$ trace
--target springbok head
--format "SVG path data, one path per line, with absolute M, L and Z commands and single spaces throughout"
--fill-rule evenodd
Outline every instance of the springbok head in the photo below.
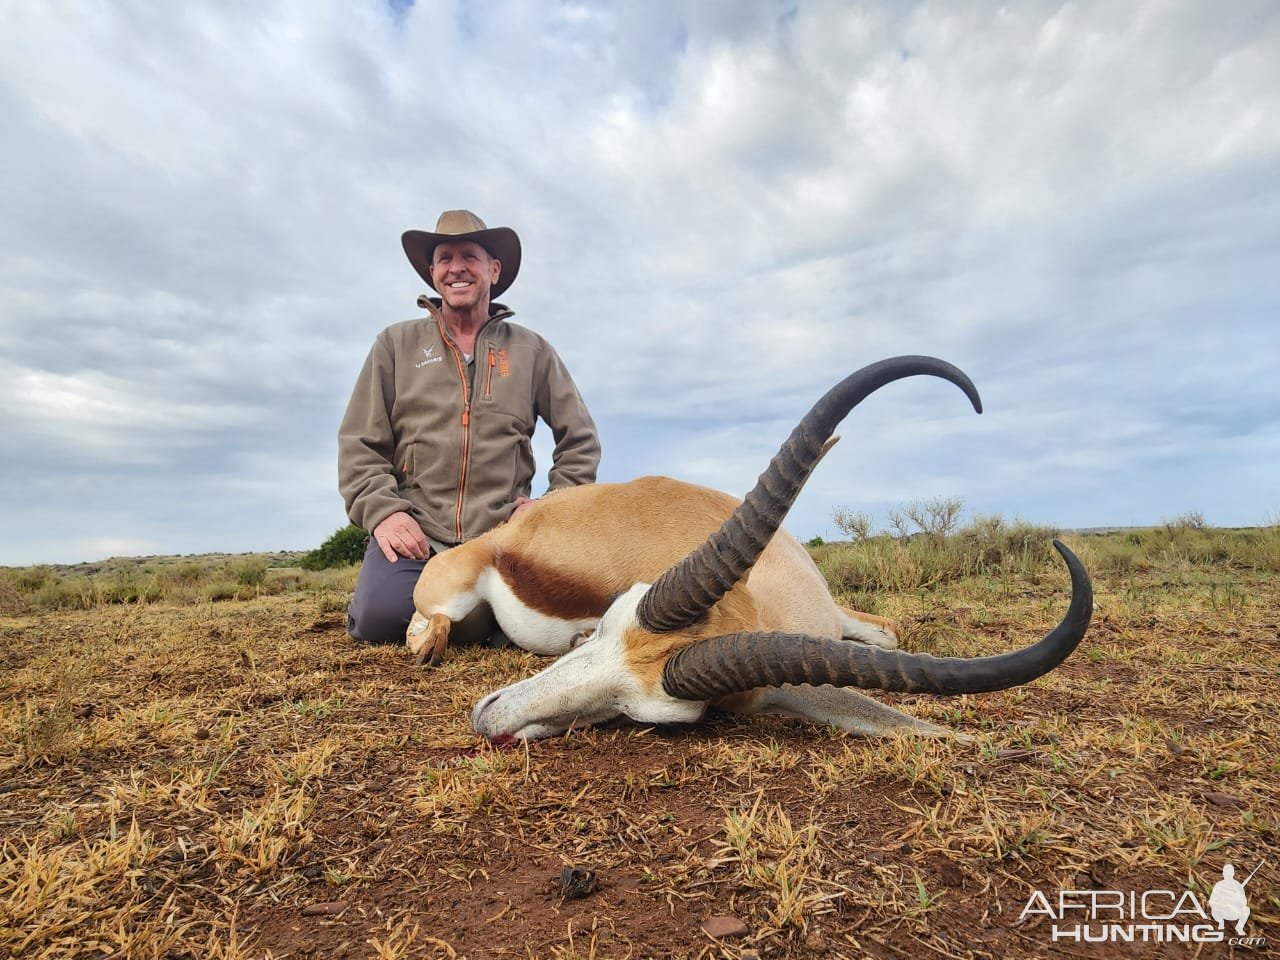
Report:
M 713 535 L 651 585 L 638 583 L 614 600 L 591 637 L 538 674 L 484 697 L 472 711 L 473 729 L 496 743 L 545 737 L 623 716 L 642 723 L 690 722 L 699 719 L 709 703 L 756 688 L 802 684 L 953 695 L 999 690 L 1029 682 L 1058 666 L 1080 642 L 1092 616 L 1092 587 L 1082 564 L 1061 542 L 1053 541 L 1071 573 L 1072 599 L 1063 621 L 1040 641 L 1019 651 L 976 659 L 943 658 L 885 650 L 853 642 L 797 634 L 753 632 L 749 616 L 736 616 L 733 588 L 747 574 L 781 524 L 812 470 L 830 447 L 835 428 L 854 406 L 885 384 L 910 376 L 931 375 L 956 383 L 980 414 L 982 405 L 972 381 L 958 368 L 933 357 L 906 356 L 881 361 L 855 372 L 827 393 L 799 423 L 743 502 Z

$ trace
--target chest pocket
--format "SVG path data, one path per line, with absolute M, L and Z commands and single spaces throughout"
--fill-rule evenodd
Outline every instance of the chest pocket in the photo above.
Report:
M 495 377 L 503 378 L 509 376 L 509 363 L 506 350 L 501 350 L 489 344 L 477 359 L 480 365 L 478 382 L 476 383 L 477 393 L 480 399 L 487 401 L 493 401 L 493 389 Z
M 529 364 L 518 362 L 527 355 L 516 356 L 514 351 L 492 344 L 486 344 L 477 352 L 474 387 L 474 401 L 491 410 L 504 412 L 523 424 L 531 427 L 533 415 L 533 396 L 529 370 L 524 368 Z

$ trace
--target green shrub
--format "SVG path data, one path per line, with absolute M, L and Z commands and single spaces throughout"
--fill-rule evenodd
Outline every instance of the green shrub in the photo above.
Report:
M 9 577 L 12 586 L 20 592 L 26 594 L 31 594 L 48 587 L 55 587 L 61 583 L 61 577 L 50 567 L 42 565 L 33 567 L 11 571 Z
M 148 575 L 150 571 L 128 568 L 109 576 L 94 579 L 94 604 L 122 604 L 155 602 L 163 597 L 163 590 L 156 575 Z
M 237 584 L 250 587 L 260 587 L 265 583 L 268 568 L 266 559 L 255 557 L 233 563 L 228 565 L 228 572 Z
M 369 540 L 369 535 L 362 529 L 352 524 L 338 530 L 318 548 L 308 553 L 300 562 L 300 566 L 306 570 L 315 571 L 337 567 L 354 565 L 362 560 Z
M 206 564 L 188 561 L 165 569 L 159 575 L 162 583 L 175 586 L 194 586 L 200 584 L 206 580 L 210 572 L 210 567 Z
M 0 571 L 0 614 L 8 615 L 24 613 L 34 610 L 50 610 L 69 609 L 92 606 L 92 601 L 85 598 L 81 586 L 66 580 L 49 567 L 39 566 Z
M 208 601 L 224 601 L 240 599 L 240 588 L 234 582 L 224 579 L 219 579 L 202 585 L 201 596 Z

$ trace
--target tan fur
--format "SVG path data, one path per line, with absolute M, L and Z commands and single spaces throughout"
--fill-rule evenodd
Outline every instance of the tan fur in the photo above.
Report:
M 852 609 L 841 605 L 839 609 L 848 616 L 865 624 L 884 630 L 891 632 L 896 632 L 896 625 L 893 620 L 861 612 Z
M 661 682 L 662 671 L 668 659 L 682 648 L 691 644 L 701 637 L 708 637 L 758 629 L 761 621 L 760 610 L 748 585 L 737 586 L 723 597 L 703 619 L 684 631 L 660 634 L 634 628 L 625 633 L 624 645 L 627 668 L 636 676 L 645 689 L 653 691 Z
M 447 553 L 433 555 L 415 587 L 413 597 L 416 609 L 420 611 L 429 610 L 440 600 L 473 589 L 481 573 L 493 563 L 495 544 L 485 536 Z M 431 576 L 424 575 L 428 569 Z

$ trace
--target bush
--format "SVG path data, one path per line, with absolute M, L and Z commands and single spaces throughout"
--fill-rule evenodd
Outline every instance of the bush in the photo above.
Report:
M 160 580 L 168 586 L 195 586 L 207 579 L 209 568 L 204 564 L 188 561 L 160 572 Z
M 955 530 L 964 505 L 961 497 L 936 497 L 926 501 L 913 501 L 904 505 L 899 509 L 889 511 L 890 527 L 898 537 L 905 538 L 913 535 L 916 531 L 940 543 Z
M 306 570 L 315 571 L 337 567 L 354 565 L 362 560 L 369 540 L 369 534 L 362 529 L 352 524 L 338 530 L 318 548 L 308 553 L 300 562 L 300 566 Z
M 1168 533 L 1175 534 L 1181 531 L 1192 530 L 1199 531 L 1206 530 L 1208 526 L 1202 513 L 1198 512 L 1186 512 L 1163 522 Z
M 834 523 L 841 532 L 852 541 L 859 542 L 868 540 L 872 535 L 872 521 L 870 516 L 865 513 L 852 511 L 847 508 L 842 507 L 836 509 L 833 515 Z
M 265 559 L 258 557 L 243 560 L 229 565 L 228 570 L 233 580 L 241 586 L 256 587 L 262 586 L 266 582 L 267 568 L 267 563 Z

